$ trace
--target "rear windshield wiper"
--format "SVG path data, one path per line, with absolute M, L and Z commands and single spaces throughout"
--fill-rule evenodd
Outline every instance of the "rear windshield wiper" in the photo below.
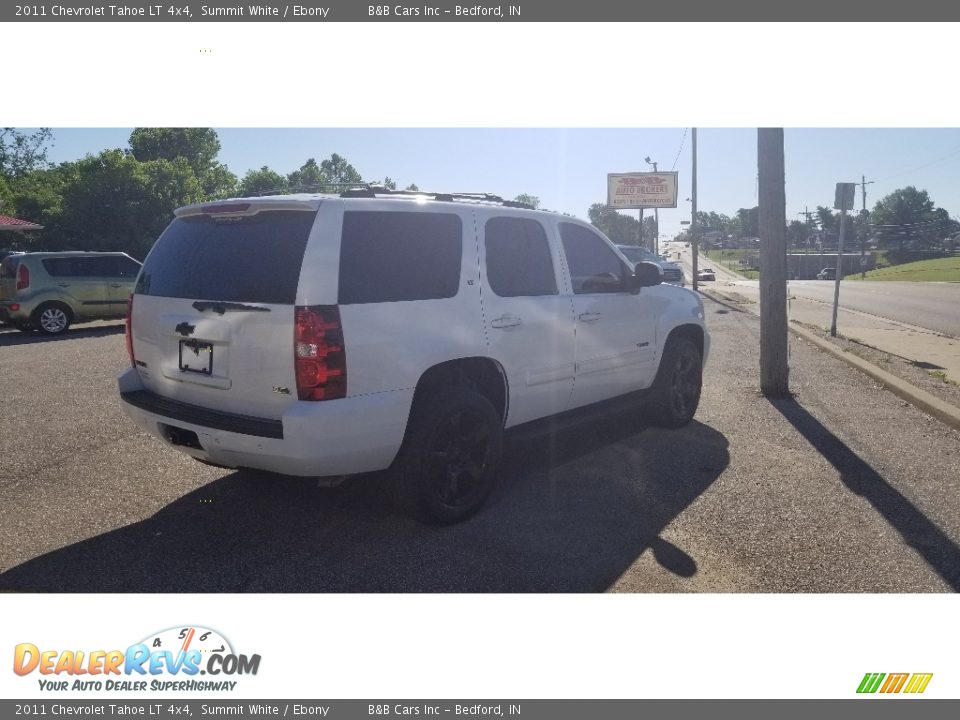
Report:
M 228 311 L 268 312 L 271 308 L 233 302 L 211 301 L 197 301 L 191 304 L 197 310 L 202 312 L 208 310 L 212 310 L 217 313 L 222 315 Z

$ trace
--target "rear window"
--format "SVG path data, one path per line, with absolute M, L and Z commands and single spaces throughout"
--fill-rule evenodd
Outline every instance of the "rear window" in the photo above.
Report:
M 485 240 L 487 275 L 491 289 L 500 297 L 508 297 L 554 295 L 558 293 L 552 260 L 546 234 L 541 224 L 533 220 L 509 217 L 496 217 L 487 221 L 485 228 Z
M 65 257 L 61 258 L 51 258 L 43 259 L 41 263 L 48 274 L 52 277 L 71 277 L 81 275 L 75 261 L 72 257 Z
M 9 256 L 0 263 L 0 279 L 11 279 L 16 278 L 17 273 L 17 269 L 20 263 L 20 259 L 19 256 Z
M 134 291 L 139 294 L 178 298 L 278 304 L 294 304 L 305 247 L 316 216 L 316 211 L 264 211 L 250 217 L 221 217 L 202 215 L 176 219 L 161 236 L 147 258 Z
M 355 304 L 449 298 L 458 294 L 462 247 L 462 225 L 458 215 L 445 213 L 394 212 L 346 212 L 344 216 L 340 263 L 339 304 Z

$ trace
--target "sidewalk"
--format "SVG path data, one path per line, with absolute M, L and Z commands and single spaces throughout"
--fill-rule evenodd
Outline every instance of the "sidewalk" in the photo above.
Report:
M 832 308 L 830 304 L 806 298 L 788 297 L 788 320 L 791 331 L 869 375 L 912 404 L 955 428 L 960 429 L 960 341 L 930 330 L 882 318 L 855 310 L 839 308 L 837 321 L 838 338 L 829 337 Z M 739 308 L 760 316 L 759 288 L 721 282 L 700 284 L 700 291 L 709 297 L 734 304 Z
M 942 371 L 948 379 L 960 384 L 960 341 L 928 329 L 841 307 L 838 311 L 837 327 L 839 333 L 844 337 L 901 358 L 919 367 L 934 371 Z M 792 296 L 788 302 L 788 316 L 790 321 L 829 330 L 831 323 L 832 304 L 807 298 Z M 714 284 L 705 283 L 702 289 L 728 295 L 739 295 L 754 303 L 753 310 L 759 312 L 759 288 L 718 282 Z

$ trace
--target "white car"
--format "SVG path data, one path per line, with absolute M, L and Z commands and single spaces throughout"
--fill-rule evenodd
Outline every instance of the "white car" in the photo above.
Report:
M 230 468 L 255 468 L 289 475 L 335 477 L 390 468 L 404 506 L 421 518 L 442 524 L 462 520 L 480 508 L 493 486 L 505 429 L 614 399 L 645 400 L 643 406 L 666 426 L 681 427 L 693 418 L 700 397 L 702 365 L 710 349 L 702 303 L 694 292 L 661 283 L 661 270 L 654 264 L 628 265 L 607 238 L 586 222 L 483 195 L 418 194 L 362 188 L 339 195 L 291 195 L 228 200 L 181 208 L 146 258 L 128 307 L 127 342 L 131 365 L 118 379 L 122 406 L 140 427 L 197 460 Z

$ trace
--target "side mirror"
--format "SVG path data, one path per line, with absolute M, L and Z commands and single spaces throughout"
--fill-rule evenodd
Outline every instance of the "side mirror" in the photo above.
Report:
M 643 262 L 637 263 L 634 270 L 633 287 L 638 290 L 643 287 L 649 287 L 661 284 L 663 281 L 663 274 L 662 269 L 658 264 L 644 260 Z

